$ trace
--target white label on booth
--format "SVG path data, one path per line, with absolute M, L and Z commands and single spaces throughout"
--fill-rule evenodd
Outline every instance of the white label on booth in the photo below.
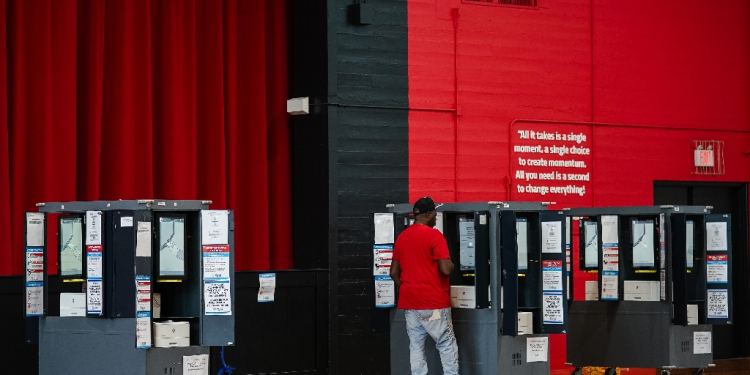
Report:
M 146 349 L 151 348 L 151 316 L 150 312 L 138 312 L 136 315 L 136 323 L 137 327 L 136 338 L 136 344 L 137 348 Z
M 204 279 L 224 278 L 227 279 L 230 277 L 230 252 L 229 245 L 203 245 L 203 273 Z
M 98 245 L 102 244 L 102 211 L 86 211 L 86 245 Z
M 389 244 L 395 242 L 394 225 L 394 215 L 391 213 L 375 213 L 374 216 L 375 238 L 375 244 Z
M 709 332 L 693 332 L 693 354 L 708 354 L 712 353 L 712 341 L 711 334 L 710 330 Z
M 26 282 L 39 282 L 43 281 L 44 275 L 44 247 L 26 247 Z
M 553 221 L 551 222 L 542 222 L 542 253 L 562 253 L 562 222 L 558 221 Z
M 548 337 L 528 337 L 527 340 L 527 363 L 536 362 L 548 362 Z
M 88 279 L 87 284 L 87 314 L 97 314 L 101 315 L 102 311 L 103 297 L 103 283 L 101 279 L 97 280 Z
M 228 221 L 229 211 L 225 210 L 201 210 L 202 245 L 211 245 L 228 244 Z
M 562 260 L 542 260 L 543 266 L 543 291 L 562 291 L 563 287 L 562 276 L 563 276 L 562 269 Z
M 562 292 L 543 292 L 543 324 L 563 324 L 564 320 L 563 311 L 563 299 Z
M 724 251 L 728 250 L 727 245 L 727 222 L 707 222 L 706 225 L 707 247 L 707 251 Z
M 132 227 L 133 225 L 133 217 L 131 216 L 126 216 L 128 217 L 123 216 L 122 218 L 121 216 L 121 227 Z
M 204 355 L 183 356 L 183 368 L 182 375 L 208 375 L 209 365 L 209 354 L 202 354 Z
M 728 283 L 728 255 L 707 255 L 707 283 Z
M 602 280 L 602 289 L 601 300 L 618 300 L 618 272 L 612 271 L 603 271 Z
M 26 316 L 43 316 L 43 282 L 26 282 Z
M 137 224 L 136 251 L 136 256 L 141 257 L 151 257 L 151 222 L 143 222 L 139 221 Z
M 390 268 L 392 263 L 393 253 L 393 245 L 374 245 L 373 248 L 373 276 L 388 276 L 390 273 Z
M 151 312 L 151 285 L 150 276 L 144 275 L 136 275 L 136 301 L 137 305 L 136 310 L 138 312 L 144 312 L 142 311 Z
M 259 274 L 259 285 L 258 302 L 273 302 L 275 294 L 276 278 L 275 273 L 268 273 L 264 274 Z
M 27 221 L 26 223 L 27 225 L 26 232 L 27 230 L 26 245 L 29 246 L 44 246 L 44 218 L 45 218 L 43 213 L 38 213 L 28 212 L 26 217 Z
M 619 243 L 618 230 L 618 219 L 616 215 L 601 215 L 602 235 L 602 243 Z
M 376 308 L 386 308 L 395 307 L 395 285 L 393 280 L 388 276 L 375 276 Z
M 102 249 L 102 245 L 87 245 L 86 259 L 87 261 L 87 278 L 100 279 L 103 277 L 103 264 Z
M 708 299 L 707 307 L 708 311 L 707 316 L 709 318 L 728 318 L 728 289 L 707 289 Z
M 232 315 L 231 292 L 231 287 L 230 282 L 227 278 L 223 280 L 204 280 L 204 287 L 205 315 Z

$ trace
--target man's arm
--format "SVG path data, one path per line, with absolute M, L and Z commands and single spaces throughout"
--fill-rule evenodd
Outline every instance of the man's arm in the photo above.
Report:
M 445 258 L 447 259 L 439 259 L 438 262 L 438 267 L 440 272 L 444 275 L 449 275 L 453 272 L 454 268 L 454 264 L 450 258 Z
M 391 266 L 390 269 L 390 276 L 393 280 L 396 286 L 400 288 L 401 282 L 400 278 L 401 274 L 401 270 L 399 262 L 396 260 L 392 260 Z

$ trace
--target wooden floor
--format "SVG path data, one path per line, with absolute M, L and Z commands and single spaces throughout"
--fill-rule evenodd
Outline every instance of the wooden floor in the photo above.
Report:
M 720 375 L 750 375 L 750 358 L 743 359 L 723 360 L 715 360 L 715 367 L 710 367 L 705 370 L 705 374 Z M 627 369 L 630 371 L 622 371 L 620 375 L 647 375 L 661 375 L 660 370 L 634 369 Z M 692 375 L 694 370 L 695 369 L 678 369 L 670 371 L 672 375 Z M 569 375 L 571 371 L 565 370 L 557 370 L 551 372 L 551 375 Z

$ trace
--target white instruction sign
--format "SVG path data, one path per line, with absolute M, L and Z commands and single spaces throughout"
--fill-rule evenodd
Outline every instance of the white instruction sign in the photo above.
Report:
M 393 245 L 373 245 L 373 258 L 374 262 L 373 269 L 373 275 L 376 276 L 382 275 L 387 277 L 390 273 L 390 268 L 392 263 L 393 253 Z
M 136 312 L 151 312 L 151 285 L 150 276 L 136 275 Z
M 203 245 L 203 269 L 204 279 L 212 279 L 221 278 L 228 279 L 230 276 L 230 252 L 229 245 Z
M 40 316 L 44 315 L 43 310 L 43 282 L 26 282 L 26 316 Z
M 102 211 L 86 211 L 86 245 L 102 245 Z
M 610 243 L 617 244 L 619 243 L 618 230 L 618 217 L 615 215 L 601 215 L 602 235 L 602 243 L 606 244 Z
M 526 362 L 530 363 L 533 362 L 548 362 L 548 337 L 528 337 L 527 340 L 527 358 Z
M 151 316 L 150 312 L 136 312 L 136 347 L 140 349 L 146 349 L 150 348 L 152 343 L 151 338 Z
M 44 247 L 26 247 L 26 282 L 39 282 L 43 281 L 44 275 Z
M 711 339 L 712 332 L 708 331 L 709 332 L 693 332 L 693 354 L 708 354 L 712 353 L 712 337 Z
M 26 214 L 26 246 L 44 246 L 44 221 L 45 217 L 43 213 L 36 213 L 30 212 Z
M 139 221 L 137 224 L 136 249 L 136 256 L 143 257 L 151 257 L 151 238 L 152 240 L 151 232 L 151 222 L 143 222 Z
M 728 250 L 727 245 L 727 222 L 706 222 L 706 226 L 707 248 L 708 251 L 724 251 Z
M 562 269 L 562 260 L 542 260 L 543 270 L 543 291 L 563 291 L 563 283 L 562 278 L 563 274 Z
M 276 282 L 276 278 L 275 273 L 267 273 L 259 275 L 259 283 L 258 302 L 273 302 L 275 293 Z
M 395 307 L 395 285 L 393 280 L 388 276 L 375 276 L 375 280 L 376 308 L 386 308 Z
M 543 292 L 543 324 L 563 324 L 564 320 L 563 311 L 564 302 L 562 292 Z
M 103 283 L 101 279 L 88 279 L 86 284 L 87 294 L 87 314 L 95 314 L 102 315 L 103 299 Z
M 389 244 L 395 242 L 394 227 L 394 215 L 391 213 L 375 213 L 374 216 L 375 244 Z
M 202 245 L 212 245 L 227 244 L 229 243 L 228 236 L 229 227 L 228 222 L 229 211 L 225 210 L 201 210 Z
M 552 221 L 550 222 L 542 222 L 542 253 L 562 253 L 562 221 Z
M 183 368 L 182 375 L 208 375 L 209 365 L 209 354 L 202 354 L 204 355 L 183 356 Z
M 707 315 L 708 318 L 728 318 L 729 305 L 728 294 L 728 289 L 710 289 L 706 291 L 708 295 L 707 310 L 708 310 Z
M 728 255 L 707 255 L 707 283 L 728 283 Z
M 120 225 L 122 227 L 133 227 L 133 217 L 131 216 L 123 216 L 122 218 L 121 216 Z
M 103 264 L 102 249 L 102 245 L 87 245 L 86 260 L 87 258 L 87 277 L 95 279 L 101 279 L 103 274 Z
M 204 305 L 205 315 L 232 315 L 231 289 L 230 280 L 228 279 L 220 279 L 216 280 L 204 280 Z
M 618 300 L 618 272 L 612 271 L 603 271 L 602 278 L 602 289 L 601 300 Z

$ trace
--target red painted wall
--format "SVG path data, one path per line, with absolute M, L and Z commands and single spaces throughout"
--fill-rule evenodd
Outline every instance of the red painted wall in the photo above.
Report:
M 410 114 L 410 200 L 429 194 L 438 201 L 474 201 L 524 199 L 507 187 L 514 187 L 509 161 L 512 144 L 510 124 L 521 119 L 591 123 L 592 187 L 582 201 L 594 206 L 619 205 L 650 205 L 653 201 L 653 180 L 750 182 L 750 1 L 729 0 L 718 3 L 693 1 L 621 2 L 582 0 L 539 0 L 536 8 L 513 6 L 481 6 L 454 0 L 409 0 L 409 93 L 412 110 Z M 693 175 L 693 139 L 713 139 L 725 142 L 726 173 L 718 176 Z M 563 368 L 565 353 L 564 336 L 552 337 L 551 369 Z M 550 123 L 544 125 L 553 131 L 561 126 Z

